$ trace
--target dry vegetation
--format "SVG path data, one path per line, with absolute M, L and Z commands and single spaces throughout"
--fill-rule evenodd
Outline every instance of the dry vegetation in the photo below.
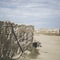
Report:
M 38 29 L 40 30 L 35 30 L 35 34 L 40 34 L 51 35 L 58 35 L 59 37 L 60 33 L 60 29 Z

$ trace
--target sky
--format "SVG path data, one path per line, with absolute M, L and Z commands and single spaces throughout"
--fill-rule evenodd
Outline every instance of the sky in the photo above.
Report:
M 3 21 L 10 21 L 14 22 L 18 24 L 25 24 L 30 25 L 30 24 L 35 26 L 35 28 L 60 28 L 60 0 L 0 0 L 0 20 Z

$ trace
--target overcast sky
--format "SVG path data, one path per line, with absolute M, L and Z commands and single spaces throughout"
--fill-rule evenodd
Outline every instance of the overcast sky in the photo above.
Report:
M 35 26 L 37 28 L 60 28 L 60 0 L 0 0 L 0 20 L 4 20 L 3 21 L 7 20 L 20 24 L 31 24 Z

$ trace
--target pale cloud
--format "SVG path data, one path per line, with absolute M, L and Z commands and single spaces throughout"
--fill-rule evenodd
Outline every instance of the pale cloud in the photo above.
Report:
M 10 20 L 16 22 L 16 23 L 32 24 L 36 26 L 43 25 L 47 24 L 49 20 L 50 22 L 53 20 L 54 21 L 54 20 L 59 20 L 60 19 L 60 0 L 0 0 L 0 20 L 6 20 L 7 19 L 7 20 Z M 50 21 L 50 20 L 52 20 Z M 18 20 L 18 21 L 17 21 Z

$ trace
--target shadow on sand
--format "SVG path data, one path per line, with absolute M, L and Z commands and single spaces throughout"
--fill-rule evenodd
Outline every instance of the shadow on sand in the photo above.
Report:
M 29 55 L 30 58 L 35 59 L 36 59 L 39 54 L 40 56 L 39 50 L 35 48 L 33 48 L 33 49 Z

